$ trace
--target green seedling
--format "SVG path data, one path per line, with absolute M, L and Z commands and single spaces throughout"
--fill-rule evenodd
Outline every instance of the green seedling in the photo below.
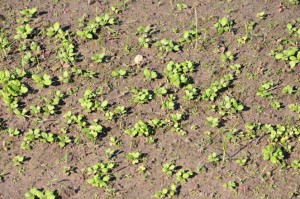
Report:
M 218 127 L 219 125 L 219 118 L 211 116 L 210 116 L 206 118 L 206 122 L 205 123 L 210 126 L 213 127 Z
M 176 5 L 177 10 L 182 11 L 183 9 L 187 9 L 188 7 L 189 6 L 183 3 L 179 3 L 177 4 Z
M 50 86 L 52 83 L 51 77 L 49 75 L 45 74 L 42 76 L 36 75 L 38 74 L 33 74 L 32 77 L 32 79 L 36 82 L 37 86 L 42 87 L 46 86 Z
M 137 29 L 137 34 L 140 35 L 138 39 L 140 45 L 146 48 L 150 48 L 153 43 L 152 36 L 152 35 L 156 33 L 158 31 L 154 28 L 156 27 L 150 26 L 139 26 Z
M 223 187 L 225 187 L 229 188 L 233 190 L 236 190 L 238 186 L 238 183 L 234 181 L 229 181 L 229 182 L 224 184 Z
M 132 93 L 135 95 L 132 97 L 133 102 L 140 104 L 143 104 L 148 102 L 152 100 L 153 96 L 147 89 L 143 89 L 139 90 L 135 89 L 132 89 Z
M 300 0 L 287 0 L 288 2 L 289 3 L 293 5 L 299 5 L 300 4 Z
M 10 136 L 17 136 L 21 134 L 20 130 L 19 129 L 9 128 L 8 127 L 7 131 Z
M 68 136 L 58 135 L 57 138 L 58 143 L 61 148 L 63 148 L 68 144 L 72 142 L 71 138 Z
M 59 81 L 65 83 L 71 83 L 73 81 L 72 76 L 72 75 L 69 71 L 65 70 L 62 72 L 62 76 L 59 76 Z
M 60 29 L 60 23 L 58 22 L 57 21 L 54 25 L 47 29 L 46 35 L 50 37 L 56 36 L 58 33 Z
M 296 159 L 292 161 L 291 166 L 293 168 L 297 170 L 300 170 L 300 161 Z
M 108 187 L 110 181 L 114 180 L 114 176 L 112 174 L 113 170 L 117 165 L 111 162 L 107 163 L 100 162 L 88 168 L 87 169 L 87 173 L 93 175 L 93 177 L 89 179 L 87 179 L 87 183 L 93 186 L 94 187 Z
M 147 137 L 154 134 L 155 133 L 153 129 L 149 124 L 144 122 L 141 119 L 139 122 L 134 125 L 134 127 L 125 130 L 125 134 L 127 134 L 132 137 L 139 136 L 143 136 Z
M 284 61 L 288 62 L 290 66 L 293 69 L 299 62 L 300 64 L 300 49 L 297 47 L 289 47 L 288 49 L 281 51 L 272 50 L 270 54 L 271 56 L 275 57 L 275 59 Z
M 187 170 L 181 169 L 177 171 L 176 175 L 177 181 L 182 182 L 184 182 L 189 181 L 187 180 L 193 176 L 193 172 L 189 170 Z
M 263 159 L 266 160 L 270 160 L 272 163 L 277 164 L 282 164 L 282 163 L 284 159 L 285 158 L 284 153 L 282 149 L 271 144 L 269 144 L 266 148 L 262 149 L 263 155 Z
M 218 108 L 219 114 L 223 116 L 229 114 L 234 114 L 240 112 L 244 110 L 244 108 L 243 104 L 238 101 L 234 98 L 231 98 L 227 96 L 225 96 L 223 101 L 220 104 L 219 102 Z
M 289 104 L 289 106 L 288 106 L 291 111 L 296 113 L 300 113 L 300 104 L 294 103 L 293 104 Z
M 200 34 L 197 29 L 198 28 L 192 28 L 194 29 L 184 31 L 182 37 L 179 39 L 179 43 L 182 44 L 189 44 L 195 40 L 196 39 L 197 41 L 197 39 Z
M 220 91 L 223 90 L 229 86 L 234 78 L 232 74 L 226 74 L 218 81 L 216 81 L 210 85 L 210 87 L 205 90 L 202 94 L 202 99 L 206 101 L 214 101 L 218 96 Z
M 248 160 L 248 158 L 247 157 L 243 158 L 245 157 L 241 157 L 235 160 L 235 162 L 240 166 L 245 166 L 247 164 Z
M 256 14 L 256 16 L 257 18 L 262 19 L 266 19 L 268 15 L 269 14 L 267 14 L 263 11 Z
M 126 156 L 126 158 L 130 161 L 131 161 L 132 164 L 137 164 L 141 162 L 142 162 L 142 154 L 139 152 L 130 152 L 132 153 L 128 153 Z
M 240 64 L 233 64 L 229 66 L 231 69 L 235 71 L 235 74 L 240 74 L 241 72 L 242 65 Z
M 119 138 L 112 136 L 111 138 L 110 136 L 110 141 L 109 145 L 112 146 L 117 146 L 121 145 L 122 142 L 121 141 Z
M 190 77 L 186 74 L 194 71 L 195 65 L 192 61 L 187 60 L 181 63 L 176 63 L 172 61 L 169 62 L 164 70 L 164 72 L 167 76 L 170 82 L 177 87 L 180 87 L 189 83 L 190 83 Z
M 96 54 L 91 57 L 91 59 L 97 63 L 107 63 L 109 61 L 109 57 L 106 55 L 105 50 L 104 52 L 100 54 Z
M 169 95 L 168 99 L 164 100 L 163 99 L 162 105 L 162 109 L 170 110 L 174 110 L 175 108 L 177 97 L 172 94 L 170 95 Z
M 126 77 L 128 75 L 127 71 L 123 69 L 118 69 L 120 70 L 116 69 L 112 71 L 112 76 L 115 77 Z
M 218 21 L 218 22 L 214 24 L 214 27 L 218 30 L 216 31 L 220 34 L 224 34 L 223 33 L 231 31 L 231 30 L 233 26 L 234 22 L 230 20 L 225 17 L 223 17 L 223 18 Z
M 17 155 L 13 158 L 12 162 L 13 161 L 14 166 L 19 166 L 23 164 L 25 160 L 25 156 L 21 156 Z
M 21 14 L 25 16 L 26 17 L 30 18 L 34 17 L 37 12 L 37 8 L 30 8 L 32 9 L 28 8 L 30 9 L 25 9 L 21 11 Z
M 103 126 L 100 125 L 96 119 L 92 124 L 87 127 L 85 127 L 82 129 L 85 134 L 86 132 L 86 137 L 94 141 L 96 141 L 98 139 L 99 135 L 104 133 Z
M 170 188 L 165 188 L 161 191 L 155 193 L 154 196 L 156 198 L 170 198 L 178 194 L 177 187 L 178 186 L 174 183 L 173 182 L 170 186 Z
M 157 79 L 158 75 L 157 72 L 153 71 L 148 68 L 145 68 L 143 71 L 144 74 L 147 80 L 153 80 Z
M 222 54 L 221 53 L 221 58 L 222 62 L 229 62 L 234 60 L 234 55 L 230 52 L 232 51 L 228 51 L 226 52 Z
M 184 87 L 185 96 L 182 98 L 185 100 L 192 100 L 196 99 L 199 94 L 198 88 L 194 87 L 194 85 L 192 84 L 188 84 L 188 85 Z
M 275 85 L 274 85 L 273 81 L 270 81 L 263 83 L 259 89 L 258 87 L 258 92 L 255 94 L 261 97 L 263 97 L 271 99 L 275 96 L 269 91 L 273 89 L 274 89 Z
M 289 85 L 288 85 L 286 86 L 282 89 L 282 93 L 285 94 L 290 94 L 290 95 L 295 93 L 297 91 L 294 89 L 295 88 Z
M 278 110 L 282 107 L 280 102 L 276 101 L 274 101 L 270 103 L 271 107 L 275 109 L 276 110 Z
M 166 163 L 164 165 L 163 163 L 163 168 L 162 169 L 163 173 L 167 174 L 168 176 L 172 176 L 175 172 L 175 170 L 176 166 L 174 164 Z
M 181 46 L 175 42 L 171 40 L 166 39 L 162 39 L 158 41 L 156 41 L 154 45 L 157 46 L 158 50 L 162 52 L 176 52 L 180 50 Z
M 289 34 L 294 35 L 300 37 L 300 27 L 298 26 L 297 28 L 296 24 L 297 26 L 297 23 L 293 24 L 292 23 L 288 23 L 287 26 L 288 32 Z M 298 23 L 300 22 L 300 18 L 297 19 Z
M 46 190 L 38 189 L 34 187 L 32 188 L 30 188 L 25 194 L 25 198 L 28 199 L 56 199 L 60 198 L 57 193 L 56 191 Z
M 29 24 L 25 24 L 25 25 L 20 26 L 16 28 L 17 32 L 15 36 L 14 35 L 14 39 L 18 40 L 23 39 L 27 39 L 32 34 L 34 29 L 30 27 L 30 25 Z
M 208 160 L 209 162 L 218 163 L 220 160 L 219 156 L 214 152 L 212 154 L 208 156 Z
M 160 87 L 155 89 L 154 90 L 154 94 L 158 96 L 162 96 L 167 94 L 168 92 L 168 90 L 164 87 Z

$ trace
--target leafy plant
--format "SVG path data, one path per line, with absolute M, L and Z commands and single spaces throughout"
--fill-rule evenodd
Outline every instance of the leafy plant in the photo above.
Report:
M 227 62 L 235 60 L 234 59 L 234 55 L 230 52 L 232 51 L 228 51 L 222 54 L 221 55 L 221 59 L 223 62 Z
M 157 72 L 153 71 L 148 68 L 145 68 L 143 71 L 144 74 L 147 80 L 153 80 L 157 78 L 158 76 Z
M 14 39 L 18 40 L 21 39 L 26 39 L 32 34 L 34 29 L 29 26 L 31 25 L 27 24 L 24 24 L 26 25 L 22 25 L 16 28 L 17 32 L 15 36 L 14 35 Z
M 60 24 L 61 23 L 58 22 L 54 23 L 54 25 L 48 28 L 46 34 L 47 36 L 52 37 L 58 34 L 58 32 L 60 29 Z
M 193 172 L 189 170 L 187 170 L 181 169 L 177 171 L 176 176 L 177 180 L 180 182 L 185 182 L 190 178 L 193 176 Z
M 137 164 L 141 162 L 142 160 L 142 154 L 139 152 L 130 152 L 132 153 L 128 153 L 126 156 L 126 158 L 130 161 L 131 161 L 132 164 Z
M 134 102 L 137 103 L 141 104 L 149 102 L 151 99 L 152 101 L 153 96 L 147 89 L 143 89 L 139 90 L 135 89 L 132 89 L 132 93 L 135 94 L 132 99 L 133 99 Z
M 110 180 L 111 182 L 114 178 L 113 174 L 112 173 L 113 169 L 117 166 L 113 163 L 111 162 L 106 163 L 102 162 L 100 162 L 88 168 L 87 169 L 88 174 L 92 174 L 93 175 L 92 178 L 87 179 L 87 183 L 93 186 L 94 187 L 108 187 Z
M 175 171 L 176 166 L 174 164 L 166 163 L 164 165 L 163 163 L 163 168 L 162 169 L 163 173 L 167 174 L 169 176 L 173 175 Z
M 165 197 L 172 198 L 170 197 L 174 196 L 178 194 L 177 185 L 174 183 L 173 182 L 170 186 L 170 188 L 165 188 L 161 191 L 155 193 L 154 196 L 156 198 L 167 198 Z
M 52 83 L 51 77 L 49 75 L 45 74 L 42 76 L 36 75 L 38 74 L 34 74 L 32 75 L 32 79 L 34 79 L 35 83 L 36 81 L 37 86 L 42 87 L 46 86 L 50 86 Z
M 13 159 L 14 166 L 19 166 L 23 164 L 25 160 L 25 157 L 23 156 L 16 155 Z
M 257 12 L 256 17 L 258 17 L 260 19 L 266 19 L 268 15 L 269 14 L 267 14 L 263 11 L 258 13 Z
M 208 161 L 211 162 L 216 163 L 220 161 L 220 159 L 218 155 L 214 152 L 212 154 L 208 156 Z
M 99 63 L 108 62 L 108 58 L 110 58 L 106 55 L 105 50 L 104 52 L 100 54 L 96 54 L 91 57 L 91 59 L 97 63 Z
M 194 70 L 195 64 L 191 61 L 187 60 L 181 63 L 176 63 L 172 61 L 169 62 L 164 70 L 164 72 L 167 76 L 172 84 L 176 86 L 176 87 L 180 87 L 183 85 L 190 83 L 190 77 L 186 75 L 188 74 L 186 73 L 193 72 Z
M 299 63 L 300 63 L 300 51 L 298 47 L 289 47 L 288 49 L 281 51 L 276 51 L 272 50 L 270 54 L 271 56 L 275 57 L 275 59 L 284 61 L 289 62 L 289 64 L 292 69 Z
M 176 6 L 177 10 L 182 11 L 183 9 L 187 9 L 189 7 L 185 4 L 183 3 L 180 3 L 176 4 Z
M 184 87 L 185 96 L 182 98 L 185 100 L 194 100 L 199 94 L 198 88 L 194 87 L 194 85 L 192 84 L 188 84 L 188 85 Z
M 30 199 L 55 199 L 59 198 L 58 193 L 57 195 L 56 191 L 46 190 L 45 191 L 41 189 L 38 189 L 34 187 L 32 188 L 30 188 L 25 194 L 25 198 Z
M 218 22 L 214 24 L 214 27 L 218 30 L 216 31 L 220 34 L 224 34 L 223 33 L 231 31 L 233 24 L 234 24 L 233 21 L 230 20 L 225 17 L 221 18 Z
M 223 100 L 218 106 L 219 114 L 223 116 L 227 114 L 235 114 L 235 113 L 243 111 L 244 107 L 243 104 L 238 101 L 234 98 L 231 98 L 227 96 L 225 96 Z
M 257 91 L 256 95 L 267 98 L 272 98 L 275 96 L 269 91 L 275 87 L 275 86 L 273 82 L 274 81 L 268 81 L 266 82 L 265 82 L 262 84 L 260 88 L 258 88 L 258 93 Z
M 218 81 L 216 81 L 210 85 L 210 87 L 205 90 L 204 91 L 202 94 L 202 99 L 206 101 L 214 101 L 217 97 L 220 91 L 224 89 L 229 86 L 234 78 L 232 74 L 226 74 Z
M 282 149 L 271 144 L 269 144 L 266 148 L 262 149 L 263 155 L 263 159 L 266 160 L 270 160 L 272 163 L 277 164 L 281 164 L 285 156 L 284 157 L 284 153 Z
M 238 183 L 234 181 L 229 181 L 229 182 L 224 184 L 224 185 L 222 186 L 227 187 L 233 190 L 236 190 L 238 186 Z
M 153 128 L 148 124 L 144 122 L 141 120 L 137 122 L 132 128 L 128 129 L 125 130 L 125 133 L 133 137 L 138 136 L 146 136 L 146 137 L 154 134 Z
M 29 9 L 25 9 L 21 11 L 21 14 L 25 16 L 25 17 L 29 17 L 30 18 L 34 17 L 34 16 L 37 12 L 37 8 L 27 8 Z
M 175 42 L 171 40 L 166 39 L 162 39 L 158 41 L 156 41 L 154 45 L 157 46 L 159 51 L 164 52 L 175 52 L 179 51 L 181 46 Z

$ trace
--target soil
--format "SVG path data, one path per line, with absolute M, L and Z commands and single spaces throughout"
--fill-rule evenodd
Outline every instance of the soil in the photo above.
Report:
M 97 39 L 89 40 L 83 39 L 75 35 L 73 39 L 78 53 L 82 59 L 76 63 L 76 67 L 96 72 L 96 78 L 76 76 L 73 83 L 56 83 L 46 88 L 37 87 L 33 79 L 27 77 L 21 81 L 31 88 L 29 93 L 19 99 L 28 110 L 31 105 L 46 105 L 42 97 L 53 97 L 53 91 L 74 92 L 66 97 L 56 114 L 48 116 L 41 114 L 37 116 L 18 117 L 0 100 L 0 116 L 3 120 L 0 135 L 0 172 L 3 176 L 3 180 L 0 184 L 0 198 L 24 198 L 24 194 L 32 187 L 47 190 L 56 190 L 61 198 L 154 198 L 154 194 L 176 181 L 176 176 L 170 177 L 161 171 L 163 163 L 172 162 L 182 169 L 194 171 L 194 175 L 186 182 L 178 183 L 178 193 L 175 198 L 296 198 L 300 196 L 299 170 L 274 164 L 267 160 L 263 160 L 262 151 L 270 142 L 268 135 L 261 136 L 260 131 L 254 139 L 240 139 L 228 142 L 224 151 L 224 140 L 229 130 L 234 128 L 241 132 L 245 131 L 245 123 L 278 124 L 290 124 L 299 126 L 299 114 L 290 112 L 288 105 L 299 102 L 299 92 L 293 95 L 287 95 L 280 92 L 284 86 L 291 85 L 296 88 L 300 87 L 299 77 L 300 69 L 299 64 L 291 72 L 286 62 L 276 60 L 269 55 L 270 51 L 276 49 L 283 38 L 291 38 L 286 29 L 286 25 L 299 17 L 300 7 L 279 0 L 267 1 L 250 0 L 234 1 L 205 0 L 201 1 L 184 0 L 189 7 L 181 11 L 176 9 L 176 4 L 183 2 L 171 0 L 153 1 L 124 0 L 120 1 L 54 0 L 7 1 L 0 0 L 0 25 L 11 41 L 15 41 L 10 52 L 0 63 L 0 70 L 8 69 L 12 71 L 19 66 L 23 53 L 18 51 L 18 41 L 14 40 L 15 28 L 19 26 L 16 19 L 21 17 L 20 10 L 37 7 L 38 13 L 29 25 L 43 31 L 28 41 L 36 41 L 43 46 L 44 54 L 37 65 L 27 65 L 23 67 L 29 73 L 48 74 L 55 79 L 61 75 L 61 69 L 71 67 L 63 64 L 56 56 L 60 44 L 45 35 L 45 30 L 51 25 L 58 21 L 63 28 L 75 32 L 79 29 L 78 20 L 82 17 L 89 20 L 107 13 L 119 18 L 120 23 L 111 27 L 112 31 L 104 28 L 97 34 Z M 201 99 L 187 101 L 183 99 L 184 91 L 171 85 L 165 76 L 163 71 L 169 61 L 181 62 L 185 60 L 191 60 L 197 64 L 196 71 L 190 74 L 194 84 L 202 92 L 212 83 L 232 71 L 229 67 L 220 60 L 222 47 L 236 54 L 235 62 L 243 65 L 241 74 L 236 74 L 232 85 L 221 92 L 215 102 L 208 102 Z M 177 41 L 185 30 L 191 29 L 197 22 L 200 33 L 197 43 L 193 42 L 184 46 L 180 51 L 160 54 L 154 45 L 150 48 L 145 48 L 139 45 L 137 31 L 138 26 L 154 25 L 158 31 L 152 37 L 158 40 L 165 38 Z M 170 113 L 184 112 L 188 117 L 183 122 L 183 129 L 189 132 L 184 136 L 172 132 L 170 127 L 157 129 L 154 137 L 156 142 L 152 144 L 148 143 L 145 137 L 131 137 L 123 132 L 140 120 L 147 121 L 154 118 L 168 119 Z M 103 92 L 99 100 L 108 100 L 111 105 L 110 110 L 118 105 L 127 106 L 129 113 L 116 120 L 108 121 L 102 111 L 87 113 L 78 101 L 87 89 L 96 90 L 103 87 Z M 156 97 L 146 104 L 137 104 L 132 101 L 132 88 L 153 90 L 164 85 L 179 98 L 177 110 L 168 111 L 161 108 L 161 97 Z M 36 141 L 31 150 L 20 149 L 26 131 L 36 128 L 59 135 L 63 133 L 59 129 L 68 129 L 67 135 L 77 140 L 63 148 L 56 143 L 44 143 Z M 221 101 L 225 95 L 233 96 L 245 105 L 245 110 L 236 115 L 223 117 L 220 128 L 212 128 L 204 123 L 209 116 L 220 117 L 211 110 L 210 106 Z M 113 171 L 114 179 L 106 189 L 93 187 L 85 181 L 91 177 L 83 170 L 101 161 L 114 161 L 118 166 Z M 98 118 L 106 133 L 96 141 L 89 140 L 77 126 L 66 124 L 64 114 L 70 110 L 74 113 L 80 113 L 86 116 L 87 122 Z M 261 84 L 271 80 L 279 85 L 271 91 L 283 106 L 280 110 L 273 109 L 270 105 L 271 100 L 257 96 L 256 93 Z M 235 21 L 232 32 L 219 35 L 213 25 L 224 16 Z M 290 142 L 293 151 L 284 160 L 288 166 L 295 159 L 300 159 L 299 139 L 294 138 Z M 255 21 L 256 25 L 250 34 L 250 39 L 245 45 L 238 45 L 237 38 L 245 35 L 245 21 Z M 139 150 L 145 157 L 142 163 L 133 166 L 126 158 L 126 154 Z M 96 63 L 89 58 L 93 55 L 104 51 L 111 57 L 108 63 Z M 143 72 L 144 67 L 157 71 L 161 77 L 153 81 L 146 81 Z M 131 72 L 127 78 L 114 78 L 111 74 L 114 69 L 125 69 Z M 14 166 L 12 160 L 17 155 L 25 156 L 26 160 L 22 166 Z M 143 55 L 146 60 L 145 66 L 134 65 L 135 55 Z M 7 127 L 21 129 L 22 134 L 18 136 L 8 136 Z M 217 163 L 209 162 L 207 157 L 214 152 L 220 155 L 221 161 Z M 235 190 L 222 186 L 230 181 L 240 181 L 239 186 Z M 249 160 L 245 166 L 240 166 L 234 161 L 238 158 L 247 156 Z M 118 137 L 122 143 L 117 146 L 110 146 L 110 136 Z M 116 150 L 116 155 L 110 159 L 104 154 L 108 148 Z M 266 19 L 259 19 L 255 15 L 263 10 L 267 15 Z M 63 172 L 65 167 L 75 168 L 70 175 Z M 138 173 L 138 168 L 143 165 L 148 169 L 142 174 Z M 119 8 L 121 12 L 116 14 L 111 11 L 112 6 Z M 299 45 L 299 36 L 293 44 Z

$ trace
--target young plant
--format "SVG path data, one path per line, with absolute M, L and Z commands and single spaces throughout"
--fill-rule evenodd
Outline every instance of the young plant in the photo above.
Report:
M 284 155 L 284 151 L 282 149 L 271 144 L 269 144 L 266 148 L 262 149 L 263 155 L 263 159 L 266 160 L 270 160 L 272 163 L 277 164 L 282 164 L 285 157 Z
M 178 188 L 176 184 L 174 183 L 173 182 L 170 186 L 170 188 L 165 188 L 161 191 L 155 193 L 154 196 L 156 198 L 168 198 L 166 197 L 170 198 L 178 194 L 178 190 L 177 190 Z
M 31 36 L 31 33 L 32 35 L 34 29 L 29 26 L 31 25 L 27 24 L 24 24 L 26 25 L 22 25 L 16 28 L 17 33 L 16 34 L 14 37 L 14 39 L 18 40 L 22 39 L 26 39 Z
M 128 153 L 126 156 L 126 158 L 130 161 L 131 161 L 132 164 L 137 164 L 141 162 L 142 162 L 142 154 L 139 152 L 130 152 L 132 153 Z
M 56 36 L 57 35 L 59 30 L 60 30 L 60 24 L 61 23 L 57 22 L 55 24 L 47 29 L 46 35 L 50 37 Z
M 288 49 L 281 51 L 272 50 L 270 54 L 271 56 L 275 57 L 275 59 L 284 61 L 288 62 L 290 66 L 293 69 L 299 62 L 300 64 L 300 51 L 299 47 L 289 47 Z
M 32 188 L 30 188 L 25 194 L 25 198 L 28 199 L 56 199 L 60 198 L 57 193 L 56 191 L 47 190 L 39 189 L 38 189 L 34 187 Z
M 51 85 L 52 83 L 51 77 L 49 75 L 45 74 L 42 76 L 36 75 L 38 74 L 33 74 L 32 77 L 32 79 L 36 82 L 37 86 L 42 87 L 46 86 L 46 87 Z
M 234 23 L 234 22 L 230 20 L 225 17 L 223 17 L 223 18 L 218 21 L 218 22 L 214 24 L 214 27 L 218 30 L 216 31 L 220 34 L 224 34 L 223 33 L 231 31 L 232 27 Z
M 176 165 L 168 163 L 164 163 L 166 164 L 163 164 L 163 168 L 162 169 L 163 173 L 167 174 L 168 176 L 172 176 L 175 172 Z
M 14 166 L 19 166 L 23 164 L 25 160 L 25 156 L 21 156 L 17 155 L 13 158 L 12 162 L 13 160 Z
M 219 125 L 219 118 L 211 116 L 210 116 L 206 118 L 206 122 L 205 123 L 210 126 L 213 127 L 218 127 Z
M 21 11 L 21 14 L 25 16 L 26 17 L 30 18 L 34 17 L 34 16 L 37 12 L 37 8 L 30 8 L 32 9 L 29 8 L 27 9 L 25 9 Z
M 132 89 L 132 93 L 134 94 L 133 98 L 132 98 L 135 103 L 142 104 L 146 103 L 152 100 L 153 96 L 151 92 L 146 89 L 136 90 L 138 89 Z
M 192 100 L 196 99 L 199 94 L 198 88 L 194 87 L 194 85 L 192 84 L 188 84 L 188 85 L 184 87 L 185 96 L 182 98 L 185 100 Z
M 166 39 L 162 39 L 160 40 L 156 42 L 155 41 L 155 46 L 157 46 L 158 50 L 162 52 L 176 52 L 180 50 L 181 46 L 175 42 L 171 40 Z
M 220 160 L 219 155 L 218 157 L 217 153 L 213 152 L 212 154 L 208 156 L 208 160 L 209 162 L 218 163 Z
M 177 171 L 176 176 L 177 180 L 180 182 L 185 182 L 190 178 L 193 176 L 193 172 L 189 170 L 187 170 L 181 169 Z
M 227 96 L 225 96 L 223 100 L 218 106 L 219 114 L 223 116 L 227 114 L 234 114 L 240 112 L 244 110 L 244 105 L 238 101 L 234 98 L 231 98 Z
M 269 81 L 264 83 L 263 83 L 256 94 L 257 95 L 261 97 L 269 98 L 270 99 L 274 97 L 274 95 L 269 91 L 275 87 L 275 86 L 273 82 L 274 81 Z
M 157 72 L 154 71 L 149 69 L 150 68 L 145 68 L 143 71 L 144 74 L 147 80 L 153 80 L 157 79 L 158 75 Z

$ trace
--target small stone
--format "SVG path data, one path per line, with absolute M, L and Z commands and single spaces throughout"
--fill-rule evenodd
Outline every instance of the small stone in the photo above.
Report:
M 141 55 L 137 55 L 136 57 L 135 55 L 134 62 L 135 64 L 140 66 L 144 64 L 145 60 L 143 56 Z

